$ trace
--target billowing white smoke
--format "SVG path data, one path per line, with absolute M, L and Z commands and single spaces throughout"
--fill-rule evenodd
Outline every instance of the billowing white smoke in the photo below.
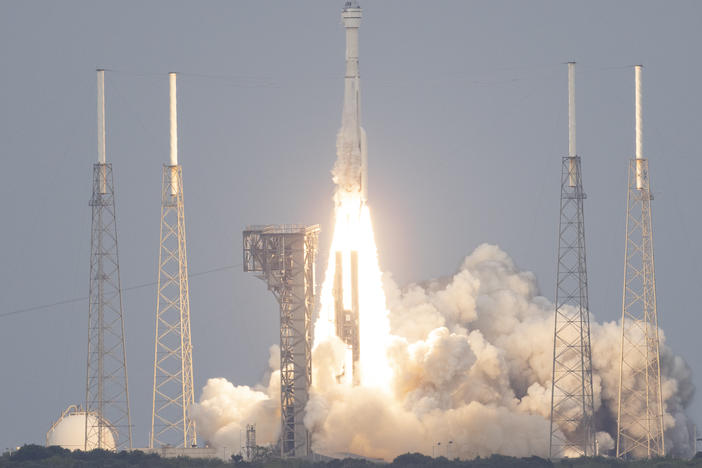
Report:
M 313 450 L 326 454 L 351 453 L 390 459 L 402 453 L 416 451 L 469 458 L 497 453 L 516 456 L 548 456 L 554 305 L 539 294 L 534 274 L 518 270 L 511 258 L 496 246 L 483 244 L 467 257 L 454 276 L 400 289 L 387 274 L 383 279 L 390 315 L 392 337 L 388 352 L 393 374 L 389 391 L 337 384 L 336 376 L 343 363 L 343 345 L 336 339 L 318 345 L 313 354 L 313 392 L 306 411 L 305 423 L 312 433 Z M 267 388 L 254 391 L 246 387 L 235 387 L 222 379 L 210 379 L 195 410 L 199 432 L 214 445 L 235 447 L 246 423 L 257 423 L 259 443 L 275 442 L 279 423 L 279 374 L 273 371 Z M 600 324 L 591 318 L 595 404 L 600 451 L 612 449 L 616 428 L 620 326 L 613 322 Z M 689 366 L 666 347 L 661 333 L 661 365 L 666 413 L 666 451 L 677 456 L 691 454 L 690 423 L 685 413 L 694 393 Z M 278 364 L 272 356 L 272 370 Z
M 279 361 L 280 351 L 276 344 L 270 347 L 269 367 L 271 371 L 266 384 L 257 386 L 253 389 L 247 386 L 235 386 L 224 378 L 210 378 L 203 389 L 199 403 L 195 404 L 192 413 L 197 425 L 198 432 L 213 446 L 234 449 L 241 447 L 245 438 L 246 424 L 256 424 L 257 440 L 258 445 L 267 445 L 276 443 L 280 433 L 280 380 Z

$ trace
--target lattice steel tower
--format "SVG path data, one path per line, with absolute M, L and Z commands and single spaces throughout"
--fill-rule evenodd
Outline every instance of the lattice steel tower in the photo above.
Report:
M 123 315 L 119 269 L 113 177 L 111 164 L 106 162 L 104 76 L 104 70 L 97 70 L 98 101 L 97 105 L 98 125 L 98 162 L 93 165 L 93 186 L 90 204 L 92 211 L 89 304 L 89 324 L 86 387 L 86 414 L 95 417 L 86 417 L 85 428 L 84 450 L 97 448 L 109 450 L 131 448 L 132 444 Z
M 625 260 L 622 312 L 622 331 L 618 407 L 617 458 L 650 457 L 665 456 L 663 414 L 663 404 L 661 391 L 660 366 L 651 211 L 652 194 L 650 188 L 648 161 L 642 157 L 641 66 L 635 66 L 635 127 L 636 131 L 635 158 L 629 162 L 626 229 Z
M 257 446 L 256 439 L 256 424 L 246 424 L 246 441 L 245 452 L 246 460 L 250 462 L 253 461 L 256 455 L 256 450 Z
M 586 197 L 583 191 L 580 158 L 576 153 L 575 116 L 575 63 L 568 63 L 569 90 L 569 156 L 562 158 L 562 168 L 556 298 L 552 388 L 550 443 L 549 456 L 555 458 L 581 456 L 594 456 L 595 450 L 594 410 L 590 332 L 583 201 Z
M 308 399 L 311 382 L 311 322 L 315 304 L 315 265 L 318 241 L 319 225 L 269 225 L 265 226 L 249 226 L 243 233 L 243 266 L 245 272 L 256 272 L 258 277 L 266 282 L 270 291 L 274 294 L 280 305 L 280 358 L 281 380 L 281 420 L 280 453 L 282 457 L 304 457 L 310 455 L 310 438 L 303 421 L 304 409 Z
M 149 447 L 170 445 L 182 447 L 197 446 L 197 439 L 195 422 L 189 413 L 194 402 L 192 352 L 191 336 L 185 224 L 183 196 L 182 167 L 178 164 L 177 151 L 176 74 L 170 73 L 170 163 L 163 167 L 160 243 L 156 321 L 152 423 Z

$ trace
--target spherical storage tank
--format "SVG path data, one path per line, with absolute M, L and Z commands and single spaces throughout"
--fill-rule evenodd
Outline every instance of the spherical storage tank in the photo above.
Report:
M 91 441 L 86 448 L 85 442 L 86 416 L 90 427 L 98 424 L 98 416 L 94 412 L 88 413 L 73 405 L 67 408 L 56 422 L 51 427 L 46 435 L 46 446 L 59 446 L 71 450 L 92 450 L 97 448 L 97 441 Z M 103 449 L 110 450 L 115 450 L 115 438 L 112 430 L 108 428 L 103 428 L 102 443 Z

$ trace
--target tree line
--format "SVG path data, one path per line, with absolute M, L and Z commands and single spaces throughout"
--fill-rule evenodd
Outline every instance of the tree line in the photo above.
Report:
M 702 467 L 702 451 L 692 460 L 662 458 L 649 460 L 627 461 L 601 457 L 586 457 L 553 461 L 537 457 L 519 458 L 498 455 L 470 460 L 450 460 L 444 457 L 433 458 L 419 453 L 409 453 L 398 456 L 391 462 L 383 465 L 366 460 L 350 458 L 325 461 L 311 461 L 299 459 L 281 459 L 272 455 L 270 451 L 263 451 L 251 461 L 245 461 L 241 455 L 233 455 L 230 460 L 212 459 L 199 459 L 183 457 L 171 458 L 163 458 L 156 454 L 147 454 L 138 450 L 129 452 L 123 451 L 118 453 L 104 450 L 80 451 L 70 451 L 57 446 L 47 447 L 36 445 L 25 445 L 16 451 L 4 453 L 0 458 L 0 468 L 97 468 L 231 468 L 235 467 L 248 468 L 379 468 L 425 468 L 580 468 L 657 468 Z

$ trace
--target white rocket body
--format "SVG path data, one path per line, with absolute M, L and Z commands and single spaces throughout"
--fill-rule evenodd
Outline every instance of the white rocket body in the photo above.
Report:
M 364 203 L 367 199 L 367 149 L 365 132 L 360 123 L 360 86 L 359 63 L 359 31 L 362 14 L 361 9 L 355 1 L 347 1 L 342 14 L 342 19 L 346 32 L 346 66 L 344 99 L 342 115 L 342 124 L 337 137 L 337 160 L 333 170 L 334 181 L 342 192 L 350 194 L 358 193 Z

